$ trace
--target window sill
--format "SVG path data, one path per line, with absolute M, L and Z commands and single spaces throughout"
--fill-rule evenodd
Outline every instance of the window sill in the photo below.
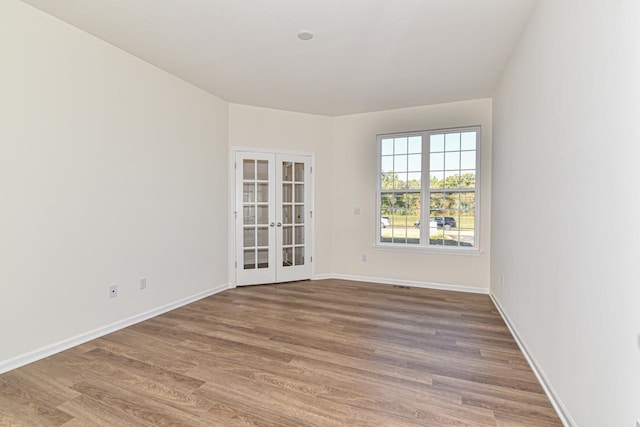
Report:
M 382 243 L 378 243 L 373 245 L 375 250 L 395 252 L 416 253 L 422 253 L 442 255 L 473 256 L 479 256 L 484 252 L 477 248 L 445 247 L 424 246 L 403 244 Z

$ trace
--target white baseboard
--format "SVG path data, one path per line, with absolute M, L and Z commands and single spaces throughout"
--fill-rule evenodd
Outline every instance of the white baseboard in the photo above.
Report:
M 314 280 L 331 279 L 335 279 L 356 281 L 405 286 L 432 289 L 452 291 L 472 293 L 483 294 L 489 294 L 489 289 L 470 286 L 445 284 L 426 282 L 402 280 L 397 279 L 372 277 L 352 275 L 336 274 L 323 274 L 314 276 Z
M 490 295 L 491 298 L 510 331 L 515 340 L 526 359 L 560 419 L 565 427 L 574 427 L 577 425 L 562 402 L 555 390 L 547 378 L 543 370 L 532 355 L 513 324 L 497 299 L 491 292 Z
M 92 340 L 124 328 L 167 312 L 196 301 L 223 291 L 229 288 L 229 284 L 223 284 L 185 298 L 155 308 L 119 321 L 104 326 L 46 346 L 27 353 L 4 361 L 0 361 L 0 374 L 20 367 Z

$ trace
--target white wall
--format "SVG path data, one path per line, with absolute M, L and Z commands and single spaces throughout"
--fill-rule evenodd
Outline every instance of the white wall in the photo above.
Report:
M 16 0 L 2 0 L 0 10 L 0 364 L 31 351 L 227 283 L 227 260 L 225 224 L 227 176 L 227 105 L 220 100 L 136 58 Z M 119 296 L 113 300 L 107 297 L 109 284 L 119 284 Z M 139 291 L 137 281 L 142 275 L 148 278 L 148 290 Z
M 229 147 L 249 147 L 314 153 L 316 162 L 315 175 L 315 273 L 319 276 L 351 276 L 355 278 L 373 278 L 450 285 L 486 292 L 489 285 L 490 212 L 491 194 L 490 170 L 491 166 L 491 100 L 486 99 L 338 117 L 329 117 L 234 104 L 229 105 Z M 481 215 L 488 219 L 481 222 L 480 256 L 467 256 L 405 253 L 374 250 L 376 214 L 376 134 L 381 133 L 442 128 L 469 125 L 482 125 L 482 138 Z M 361 208 L 361 215 L 353 215 L 353 207 Z M 368 263 L 361 262 L 361 254 L 368 254 Z
M 541 0 L 503 78 L 494 101 L 493 194 L 491 289 L 573 421 L 580 426 L 633 426 L 640 415 L 640 264 L 638 257 L 640 203 L 638 199 L 640 146 L 640 4 L 637 0 L 601 1 L 567 0 Z M 500 286 L 500 274 L 505 276 L 505 287 Z
M 491 175 L 492 103 L 490 99 L 475 100 L 345 116 L 335 118 L 335 137 L 333 159 L 333 173 L 334 273 L 343 275 L 418 282 L 466 287 L 472 290 L 487 291 L 489 284 L 489 265 L 491 198 Z M 481 124 L 481 199 L 480 256 L 469 256 L 397 252 L 374 249 L 376 224 L 377 134 L 456 127 Z M 360 215 L 354 215 L 354 208 L 360 208 Z M 360 261 L 363 254 L 367 254 L 367 262 Z
M 332 186 L 333 182 L 332 169 L 333 118 L 330 117 L 235 104 L 229 104 L 229 148 L 252 148 L 314 154 L 315 160 L 314 178 L 315 189 L 314 225 L 315 229 L 314 252 L 314 270 L 317 275 L 332 272 L 333 249 L 332 198 Z M 229 278 L 233 277 L 231 272 Z

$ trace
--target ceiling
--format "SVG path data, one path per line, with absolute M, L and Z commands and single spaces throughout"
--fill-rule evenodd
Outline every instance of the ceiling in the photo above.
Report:
M 492 96 L 504 68 L 532 12 L 536 0 L 107 0 L 22 0 L 230 102 L 332 116 L 486 97 Z M 303 42 L 296 35 L 302 30 L 312 31 L 316 37 Z

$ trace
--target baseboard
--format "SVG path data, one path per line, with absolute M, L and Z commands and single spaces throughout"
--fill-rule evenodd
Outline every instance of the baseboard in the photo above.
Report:
M 577 425 L 570 415 L 567 409 L 564 405 L 542 369 L 530 352 L 528 348 L 520 336 L 517 330 L 500 304 L 494 295 L 490 292 L 490 296 L 493 302 L 526 359 L 560 419 L 565 427 L 574 427 Z
M 460 285 L 443 284 L 428 282 L 412 281 L 387 278 L 382 278 L 362 276 L 338 274 L 323 274 L 314 276 L 314 280 L 331 279 L 335 279 L 356 281 L 405 286 L 432 289 L 482 294 L 489 294 L 489 289 Z
M 169 303 L 130 317 L 107 325 L 43 347 L 19 356 L 0 362 L 0 374 L 20 367 L 92 340 L 135 324 L 167 312 L 188 304 L 223 291 L 229 288 L 229 284 L 223 284 L 185 298 Z

